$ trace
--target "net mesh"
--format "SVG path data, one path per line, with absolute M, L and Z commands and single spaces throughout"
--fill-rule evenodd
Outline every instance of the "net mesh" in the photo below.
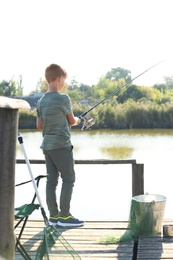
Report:
M 81 259 L 79 255 L 77 253 L 67 241 L 56 228 L 57 227 L 51 226 L 49 226 L 44 228 L 44 233 L 43 238 L 37 250 L 35 260 L 39 260 L 43 259 L 44 260 L 55 259 L 55 255 L 56 257 L 56 259 L 74 259 L 78 260 Z
M 99 243 L 104 244 L 118 243 L 121 242 L 137 241 L 139 237 L 143 236 L 144 237 L 150 237 L 155 235 L 160 232 L 159 231 L 160 224 L 162 221 L 162 217 L 164 209 L 164 203 L 166 202 L 159 202 L 160 207 L 156 206 L 156 205 L 155 201 L 147 202 L 141 202 L 133 198 L 131 201 L 130 214 L 129 219 L 129 223 L 127 229 L 127 230 L 121 237 L 109 236 L 102 237 L 99 241 Z

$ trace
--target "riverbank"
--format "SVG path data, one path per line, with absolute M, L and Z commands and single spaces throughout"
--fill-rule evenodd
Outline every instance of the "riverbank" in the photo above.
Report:
M 100 106 L 95 110 L 91 111 L 87 116 L 87 118 L 95 117 L 95 124 L 90 128 L 93 129 L 153 129 L 173 129 L 173 102 L 168 102 L 160 104 L 155 104 L 157 103 L 146 101 L 148 102 L 136 102 L 131 100 L 122 104 L 116 104 L 113 106 L 102 105 L 100 108 Z M 29 111 L 24 110 L 19 111 L 19 129 L 36 129 L 36 109 Z M 78 103 L 73 106 L 74 114 L 79 116 L 85 111 L 89 110 L 89 107 L 79 105 Z M 81 125 L 73 128 L 78 129 L 82 128 L 82 123 Z

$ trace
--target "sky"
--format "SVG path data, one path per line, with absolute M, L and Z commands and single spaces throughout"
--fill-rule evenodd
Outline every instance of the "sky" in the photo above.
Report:
M 172 0 L 60 0 L 2 0 L 0 3 L 0 74 L 0 81 L 13 79 L 18 80 L 21 74 L 23 81 L 24 94 L 28 94 L 35 89 L 40 78 L 44 79 L 44 72 L 46 67 L 52 63 L 60 64 L 68 73 L 68 80 L 74 79 L 81 83 L 92 85 L 98 83 L 100 77 L 105 76 L 105 74 L 113 68 L 120 67 L 131 71 L 131 77 L 134 78 L 162 60 L 161 63 L 145 73 L 134 81 L 134 84 L 141 85 L 150 86 L 154 84 L 164 82 L 164 76 L 173 77 L 173 44 L 172 29 L 173 21 L 172 8 L 173 4 Z

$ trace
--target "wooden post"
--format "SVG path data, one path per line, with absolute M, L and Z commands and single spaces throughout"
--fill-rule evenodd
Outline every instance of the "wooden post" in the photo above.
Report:
M 134 163 L 136 164 L 132 164 L 132 197 L 135 196 L 139 195 L 144 194 L 144 164 L 138 164 Z
M 0 259 L 9 260 L 14 260 L 15 250 L 14 223 L 14 197 L 15 175 L 16 144 L 18 125 L 18 109 L 21 108 L 26 109 L 30 109 L 29 103 L 23 100 L 15 99 L 4 97 L 0 97 Z

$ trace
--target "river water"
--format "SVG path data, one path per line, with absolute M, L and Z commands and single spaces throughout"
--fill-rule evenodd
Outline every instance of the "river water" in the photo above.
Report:
M 92 130 L 88 131 L 72 130 L 72 142 L 74 146 L 74 160 L 87 159 L 134 159 L 139 163 L 144 163 L 144 189 L 145 193 L 163 195 L 167 197 L 164 218 L 173 218 L 173 171 L 172 167 L 173 161 L 173 129 L 155 129 L 149 130 Z M 76 173 L 76 180 L 71 205 L 71 213 L 78 218 L 86 220 L 128 220 L 129 215 L 132 190 L 131 183 L 131 165 L 75 165 Z M 42 139 L 41 131 L 21 131 L 23 137 L 25 150 L 29 159 L 44 159 L 40 146 Z M 16 187 L 15 200 L 15 205 L 18 206 L 24 203 L 30 203 L 30 197 L 34 191 L 31 183 L 26 187 Z M 30 179 L 29 173 L 26 165 L 16 165 L 16 183 Z M 40 174 L 46 174 L 45 165 L 31 165 L 32 172 L 35 177 Z M 48 214 L 45 199 L 45 188 L 46 180 L 42 180 L 39 190 L 42 202 L 47 214 Z M 20 146 L 17 141 L 17 159 L 23 159 L 24 157 Z M 42 218 L 39 210 L 32 215 L 35 218 Z M 57 190 L 57 197 L 59 196 L 61 180 Z

